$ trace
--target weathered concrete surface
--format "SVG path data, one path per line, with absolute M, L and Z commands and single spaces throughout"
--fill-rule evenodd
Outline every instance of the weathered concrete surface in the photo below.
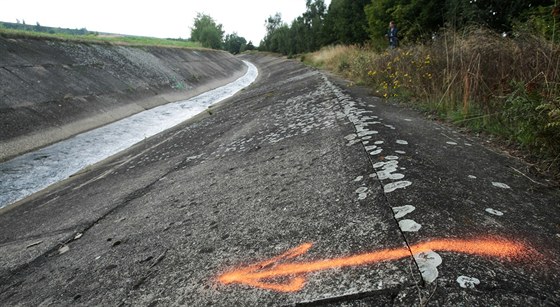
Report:
M 343 82 L 290 60 L 256 55 L 244 56 L 260 68 L 260 77 L 256 83 L 212 111 L 144 142 L 140 145 L 0 214 L 0 301 L 7 305 L 215 305 L 219 306 L 288 305 L 360 306 L 375 305 L 481 305 L 556 305 L 560 303 L 560 206 L 558 189 L 541 186 L 518 172 L 529 174 L 521 162 L 489 150 L 478 142 L 435 122 L 427 121 L 415 112 L 387 104 L 356 87 L 347 88 Z M 306 242 L 314 244 L 305 254 L 286 256 L 278 262 L 301 263 L 377 253 L 385 248 L 405 252 L 393 260 L 326 269 L 257 281 L 251 285 L 220 283 L 218 277 L 231 270 L 275 257 Z M 438 267 L 412 255 L 420 242 L 453 238 L 469 248 L 470 240 L 502 237 L 524 246 L 523 253 L 502 258 L 454 251 L 444 246 L 423 258 L 442 258 Z M 284 292 L 259 288 L 267 285 L 289 285 L 297 277 L 306 281 L 298 291 Z M 282 265 L 262 263 L 260 271 L 274 270 Z
M 242 62 L 228 53 L 219 51 L 152 47 L 135 47 L 104 44 L 93 44 L 35 39 L 11 39 L 0 37 L 0 147 L 0 161 L 52 143 L 165 103 L 186 99 L 235 80 L 245 72 L 246 68 Z

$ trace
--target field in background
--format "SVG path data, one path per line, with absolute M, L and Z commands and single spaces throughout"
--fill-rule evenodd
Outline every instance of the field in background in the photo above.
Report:
M 46 39 L 53 39 L 67 41 L 90 43 L 102 43 L 119 45 L 138 46 L 153 46 L 168 47 L 191 48 L 202 48 L 200 43 L 179 39 L 166 39 L 147 37 L 131 36 L 107 34 L 101 34 L 90 32 L 86 34 L 73 34 L 60 32 L 56 33 L 40 32 L 28 30 L 22 30 L 5 28 L 0 26 L 0 36 L 8 38 L 23 38 Z
M 560 177 L 560 47 L 544 39 L 527 34 L 514 37 L 506 37 L 484 29 L 476 28 L 461 33 L 448 31 L 427 44 L 388 50 L 380 53 L 368 48 L 353 46 L 333 46 L 324 48 L 317 52 L 305 55 L 302 59 L 306 63 L 332 71 L 359 84 L 371 87 L 376 95 L 410 105 L 478 133 L 488 133 L 508 142 L 509 145 L 524 152 L 527 158 L 542 170 Z

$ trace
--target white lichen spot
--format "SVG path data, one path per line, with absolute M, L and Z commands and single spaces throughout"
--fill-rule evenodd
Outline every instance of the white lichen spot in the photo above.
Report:
M 410 122 L 413 120 L 411 119 L 407 119 L 409 118 L 403 120 L 406 120 L 404 121 Z
M 360 193 L 358 196 L 358 200 L 362 200 L 366 198 L 367 197 L 367 193 Z
M 377 155 L 381 153 L 382 151 L 381 147 L 380 149 L 375 150 L 371 152 L 370 151 L 370 155 Z
M 456 144 L 458 143 L 449 141 L 447 142 L 446 143 L 446 144 L 451 145 L 458 145 Z
M 397 168 L 393 169 L 390 169 L 384 170 L 377 172 L 377 175 L 378 179 L 383 180 L 389 179 L 394 180 L 399 180 L 404 178 L 405 177 L 404 174 L 396 173 L 392 173 L 397 170 L 395 169 Z
M 490 208 L 486 208 L 485 211 L 491 214 L 498 216 L 503 216 L 503 212 Z
M 506 185 L 508 184 L 497 182 L 492 182 L 492 185 L 496 187 L 506 189 L 510 189 L 510 186 Z
M 397 160 L 400 158 L 397 156 L 386 156 L 385 159 L 388 160 Z
M 367 130 L 363 130 L 365 131 L 362 131 L 358 133 L 358 137 L 360 137 L 369 136 L 374 134 L 378 134 L 378 131 L 370 130 L 372 131 Z
M 362 187 L 358 188 L 355 192 L 358 194 L 365 193 L 369 190 L 368 189 L 367 187 Z
M 471 179 L 476 179 L 477 177 L 473 175 L 468 175 L 468 178 Z
M 475 285 L 479 285 L 480 284 L 480 280 L 476 278 L 472 277 L 464 276 L 459 276 L 456 281 L 459 283 L 460 287 L 465 288 L 475 289 Z
M 362 180 L 363 178 L 363 176 L 358 176 L 353 180 L 356 182 L 358 182 Z
M 398 219 L 403 217 L 407 214 L 413 212 L 415 209 L 415 207 L 411 205 L 403 205 L 405 206 L 393 207 L 392 209 L 395 218 Z
M 383 141 L 375 141 L 374 144 L 379 145 L 383 144 L 385 142 Z
M 406 154 L 406 152 L 405 151 L 397 150 L 396 149 L 395 153 L 400 154 Z
M 374 168 L 379 168 L 383 167 L 386 163 L 387 162 L 378 162 L 374 164 L 373 165 Z
M 468 143 L 464 143 L 465 146 L 472 146 L 472 144 Z
M 393 182 L 385 185 L 384 187 L 384 191 L 385 193 L 389 193 L 394 191 L 398 189 L 405 188 L 411 185 L 412 183 L 409 181 L 396 181 L 398 182 Z
M 344 138 L 349 141 L 353 140 L 357 138 L 357 135 L 355 134 L 350 134 L 344 137 Z
M 422 276 L 423 280 L 428 283 L 431 283 L 437 279 L 439 273 L 437 268 L 442 262 L 442 258 L 435 252 L 428 250 L 429 251 L 422 252 L 414 255 L 414 258 L 418 266 Z
M 397 140 L 396 143 L 399 144 L 404 145 L 408 145 L 408 142 L 404 140 Z
M 399 223 L 398 223 L 401 230 L 405 232 L 416 232 L 420 230 L 422 226 L 413 220 L 409 219 L 406 219 L 399 221 Z
M 370 151 L 377 149 L 378 146 L 376 145 L 372 145 L 368 146 L 365 146 L 365 150 L 369 152 Z
M 375 173 L 373 173 L 368 176 L 371 178 L 376 178 L 377 176 L 377 174 Z

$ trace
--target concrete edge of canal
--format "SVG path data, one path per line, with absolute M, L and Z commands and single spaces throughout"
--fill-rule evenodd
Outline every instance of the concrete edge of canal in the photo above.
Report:
M 247 68 L 241 60 L 226 52 L 211 50 L 201 50 L 177 48 L 124 46 L 38 39 L 11 39 L 0 37 L 0 97 L 0 126 L 3 132 L 0 136 L 0 161 L 5 161 L 14 157 L 157 106 L 171 102 L 184 100 L 231 82 L 244 74 Z

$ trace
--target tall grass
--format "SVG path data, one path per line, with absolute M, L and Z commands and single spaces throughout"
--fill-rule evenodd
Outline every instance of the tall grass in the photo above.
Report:
M 560 176 L 560 46 L 542 38 L 528 34 L 520 34 L 513 37 L 506 37 L 483 28 L 473 28 L 461 32 L 445 31 L 428 44 L 407 47 L 379 52 L 355 46 L 338 46 L 328 47 L 306 56 L 306 61 L 333 71 L 360 84 L 369 86 L 381 97 L 396 100 L 413 105 L 471 130 L 491 133 L 525 150 L 540 161 L 547 170 Z

